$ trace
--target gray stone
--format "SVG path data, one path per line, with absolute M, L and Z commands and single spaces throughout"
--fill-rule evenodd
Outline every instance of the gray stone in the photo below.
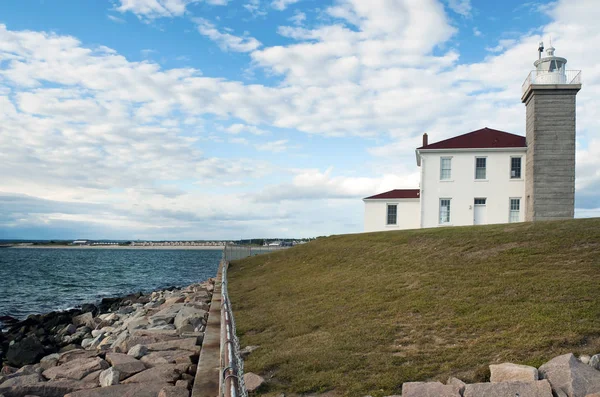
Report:
M 256 374 L 249 372 L 243 375 L 244 382 L 248 391 L 248 392 L 252 392 L 256 390 L 262 386 L 265 382 L 264 378 Z
M 192 351 L 199 352 L 201 347 L 197 345 L 197 338 L 182 338 L 168 341 L 160 342 L 153 343 L 146 346 L 149 351 L 179 350 L 188 350 Z
M 0 384 L 0 388 L 27 385 L 44 381 L 41 375 L 36 373 L 36 374 L 17 376 L 7 380 Z
M 600 354 L 595 354 L 590 358 L 589 365 L 597 370 L 600 370 Z
M 536 368 L 529 366 L 510 363 L 502 363 L 504 364 L 491 365 L 489 366 L 491 375 L 490 378 L 490 382 L 495 383 L 502 382 L 525 381 L 529 381 L 533 382 L 538 380 L 538 371 Z
M 446 384 L 457 388 L 461 396 L 464 392 L 466 385 L 466 383 L 465 383 L 459 379 L 454 377 L 450 377 L 447 382 Z
M 99 381 L 99 377 L 103 370 L 97 370 L 85 376 L 82 380 L 82 381 L 87 383 L 91 383 L 97 386 L 100 386 Z
M 166 386 L 159 392 L 158 397 L 189 397 L 189 392 L 187 388 L 186 387 L 170 386 Z
M 163 321 L 167 323 L 172 323 L 178 312 L 183 307 L 183 303 L 178 303 L 168 306 L 162 309 L 155 314 L 149 317 L 149 320 L 151 324 L 157 321 Z
M 36 365 L 25 365 L 15 372 L 15 375 L 20 375 L 18 376 L 25 375 L 40 374 L 44 371 L 43 370 L 39 364 L 34 364 Z
M 46 397 L 62 397 L 66 394 L 75 391 L 95 387 L 93 384 L 85 383 L 81 381 L 67 380 L 59 380 L 61 381 L 40 382 L 33 384 L 18 386 L 4 388 L 0 386 L 0 394 L 4 394 L 8 397 L 34 395 Z
M 105 334 L 105 331 L 102 329 L 98 330 L 92 330 L 91 333 L 92 337 L 94 337 L 94 338 L 100 335 Z
M 123 350 L 123 346 L 127 341 L 129 337 L 129 332 L 125 330 L 121 332 L 111 345 L 111 349 L 112 348 L 116 351 L 123 352 L 128 350 Z
M 507 396 L 532 397 L 552 397 L 552 391 L 549 383 L 546 379 L 541 381 L 529 382 L 510 382 L 488 383 L 467 384 L 464 393 L 464 397 L 503 397 Z
M 70 335 L 74 334 L 77 330 L 77 326 L 74 324 L 70 324 L 61 329 L 58 333 L 59 336 Z
M 6 360 L 8 364 L 20 367 L 24 365 L 37 363 L 44 355 L 44 347 L 36 337 L 27 337 L 19 341 L 10 345 L 6 354 Z
M 128 355 L 133 357 L 137 359 L 139 359 L 146 355 L 148 352 L 148 348 L 144 345 L 139 344 L 134 346 L 127 352 Z
M 123 384 L 136 383 L 148 383 L 152 382 L 161 383 L 174 383 L 179 378 L 181 374 L 186 372 L 188 365 L 174 364 L 166 364 L 154 367 L 141 372 L 126 379 L 122 382 Z
M 89 390 L 82 390 L 65 395 L 64 397 L 157 397 L 159 392 L 166 384 L 149 382 L 144 384 L 122 384 Z
M 549 381 L 552 387 L 555 392 L 559 390 L 566 394 L 567 397 L 576 397 L 585 396 L 589 394 L 600 392 L 600 372 L 577 360 L 573 354 L 569 353 L 555 358 L 544 364 L 539 369 L 540 377 Z
M 179 329 L 180 328 L 188 324 L 189 324 L 195 327 L 199 325 L 205 324 L 205 317 L 207 313 L 205 310 L 202 310 L 195 307 L 185 305 L 187 306 L 182 307 L 175 317 L 174 322 L 175 327 Z
M 53 353 L 44 357 L 40 360 L 40 367 L 45 370 L 46 369 L 56 366 L 61 355 L 57 353 Z
M 121 380 L 131 376 L 147 369 L 143 362 L 140 361 L 131 356 L 125 354 L 119 353 L 106 353 L 106 361 L 112 365 L 112 367 L 119 371 L 121 374 Z
M 452 385 L 444 385 L 439 382 L 405 382 L 402 387 L 402 397 L 460 397 L 459 387 Z
M 74 349 L 61 353 L 58 363 L 59 366 L 63 364 L 77 359 L 90 358 L 96 357 L 98 354 L 97 352 L 79 349 Z
M 192 358 L 198 354 L 191 351 L 185 350 L 169 350 L 167 351 L 162 351 L 152 352 L 145 356 L 140 359 L 145 365 L 149 367 L 153 367 L 164 364 L 192 364 Z
M 189 389 L 191 386 L 191 382 L 188 380 L 181 379 L 181 380 L 176 381 L 175 386 L 182 387 Z
M 109 366 L 107 362 L 97 356 L 93 358 L 88 358 L 76 359 L 65 364 L 47 369 L 43 373 L 44 377 L 51 380 L 64 378 L 68 379 L 81 380 L 87 375 L 95 371 L 102 369 L 107 369 Z
M 72 321 L 75 326 L 86 326 L 90 328 L 90 329 L 94 329 L 96 326 L 93 316 L 91 312 L 88 312 L 83 314 L 73 317 Z
M 94 338 L 86 338 L 81 341 L 81 346 L 85 349 L 86 349 L 91 346 L 93 341 L 94 341 Z
M 257 345 L 249 345 L 240 350 L 241 357 L 245 359 L 246 358 L 254 351 L 261 347 Z
M 138 318 L 133 318 L 125 322 L 124 323 L 129 331 L 135 330 L 136 329 L 145 328 L 149 323 L 148 319 L 144 317 L 140 317 Z
M 119 384 L 121 374 L 118 370 L 112 367 L 101 372 L 99 376 L 99 383 L 101 387 L 106 387 L 115 385 Z
M 588 355 L 581 355 L 579 358 L 580 361 L 584 364 L 589 364 L 591 357 Z

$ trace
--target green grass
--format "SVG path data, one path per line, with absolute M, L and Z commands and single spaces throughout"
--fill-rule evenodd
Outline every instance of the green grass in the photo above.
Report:
M 325 392 L 350 396 L 398 394 L 405 381 L 446 380 L 451 374 L 468 382 L 485 381 L 488 365 L 507 361 L 538 366 L 554 356 L 568 352 L 591 354 L 600 352 L 600 218 L 566 221 L 414 230 L 328 237 L 287 250 L 232 262 L 229 273 L 229 288 L 242 345 L 261 345 L 246 361 L 246 370 L 262 374 L 270 381 L 260 394 Z

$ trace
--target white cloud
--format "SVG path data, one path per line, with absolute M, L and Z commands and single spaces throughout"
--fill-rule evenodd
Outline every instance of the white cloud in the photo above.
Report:
M 224 128 L 224 131 L 231 134 L 249 133 L 255 135 L 262 135 L 267 134 L 267 131 L 261 129 L 257 127 L 252 125 L 248 125 L 237 123 L 238 124 L 233 124 L 228 127 Z
M 476 37 L 480 37 L 482 36 L 482 32 L 476 27 L 474 27 L 473 30 L 473 35 Z
M 214 24 L 203 18 L 195 18 L 194 20 L 200 33 L 215 42 L 223 51 L 246 52 L 250 52 L 255 50 L 261 46 L 260 42 L 254 38 L 246 36 L 242 37 L 219 31 Z
M 286 9 L 289 5 L 297 3 L 297 2 L 301 0 L 273 0 L 271 4 L 272 7 L 277 10 L 282 11 Z
M 127 12 L 131 12 L 135 14 L 139 17 L 152 20 L 153 19 L 164 17 L 176 17 L 184 15 L 187 10 L 187 6 L 191 4 L 200 2 L 203 0 L 118 0 L 120 5 L 116 7 L 116 10 L 123 13 Z M 214 5 L 227 5 L 228 0 L 206 0 L 206 3 Z
M 121 18 L 117 17 L 113 15 L 108 14 L 107 17 L 110 20 L 117 23 L 125 23 L 125 20 Z
M 464 17 L 470 17 L 472 9 L 471 0 L 448 0 L 448 5 L 451 10 L 458 14 L 459 14 Z
M 290 21 L 295 25 L 297 26 L 301 26 L 304 22 L 306 19 L 306 15 L 305 13 L 298 10 L 296 10 L 293 16 L 288 19 Z
M 275 153 L 280 153 L 285 151 L 289 149 L 288 142 L 288 140 L 276 140 L 278 141 L 273 141 L 257 144 L 255 146 L 256 149 L 262 151 L 267 151 Z

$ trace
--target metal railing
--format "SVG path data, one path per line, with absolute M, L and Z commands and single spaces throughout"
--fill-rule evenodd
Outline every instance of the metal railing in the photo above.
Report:
M 255 247 L 247 246 L 225 245 L 223 255 L 224 260 L 228 262 L 232 260 L 236 260 L 244 258 L 261 254 L 268 253 L 285 249 L 291 248 L 287 246 L 259 246 Z
M 522 93 L 524 94 L 531 84 L 539 85 L 568 84 L 581 84 L 581 70 L 565 70 L 564 72 L 558 71 L 554 72 L 546 71 L 534 70 L 529 73 L 522 86 Z
M 247 397 L 248 394 L 244 382 L 244 366 L 240 351 L 240 345 L 236 333 L 236 327 L 232 309 L 228 294 L 227 270 L 228 266 L 228 262 L 223 260 L 222 277 L 222 287 L 221 291 L 222 295 L 221 318 L 221 364 L 220 397 Z

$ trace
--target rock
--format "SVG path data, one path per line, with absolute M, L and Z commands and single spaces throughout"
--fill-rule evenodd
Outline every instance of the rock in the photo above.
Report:
M 118 370 L 113 367 L 107 369 L 102 371 L 99 376 L 99 382 L 101 387 L 106 387 L 115 385 L 119 384 L 121 374 Z
M 204 310 L 199 309 L 192 306 L 183 306 L 177 314 L 174 320 L 174 324 L 176 328 L 180 328 L 185 325 L 189 324 L 195 327 L 202 324 L 205 324 L 205 315 L 208 313 Z
M 161 383 L 174 383 L 179 378 L 180 374 L 185 373 L 187 369 L 187 365 L 175 364 L 163 364 L 143 371 L 126 379 L 122 382 L 123 384 L 136 383 L 148 383 L 152 382 Z
M 33 337 L 29 336 L 9 346 L 6 356 L 6 361 L 11 365 L 19 367 L 24 365 L 37 363 L 45 355 L 45 351 L 44 347 L 37 337 Z
M 188 380 L 181 379 L 181 380 L 176 381 L 175 386 L 179 387 L 183 387 L 187 389 L 190 389 L 191 387 L 191 382 Z
M 125 330 L 119 334 L 115 341 L 111 344 L 111 348 L 112 348 L 116 351 L 122 352 L 126 352 L 128 350 L 124 350 L 120 347 L 124 344 L 125 344 L 129 337 L 129 332 Z
M 139 317 L 141 318 L 134 318 L 124 322 L 124 323 L 129 331 L 135 330 L 136 329 L 145 328 L 149 323 L 148 319 L 144 317 Z
M 580 361 L 584 364 L 589 364 L 591 357 L 588 355 L 581 355 L 579 358 Z
M 240 354 L 243 359 L 246 359 L 251 353 L 259 348 L 260 348 L 260 346 L 254 345 L 249 345 L 240 350 Z
M 26 365 L 22 367 L 13 374 L 18 376 L 25 375 L 40 374 L 44 371 L 43 370 L 38 363 L 34 365 Z
M 464 397 L 500 397 L 505 396 L 534 397 L 552 397 L 552 391 L 549 382 L 545 380 L 531 382 L 531 381 L 524 382 L 520 381 L 514 382 L 483 383 L 469 384 L 466 385 L 464 393 Z
M 120 353 L 106 353 L 106 361 L 112 365 L 112 367 L 119 371 L 121 374 L 121 380 L 131 376 L 147 369 L 144 363 L 128 355 Z
M 189 392 L 187 388 L 185 387 L 171 386 L 167 386 L 160 390 L 158 397 L 189 397 Z
M 91 333 L 92 337 L 94 338 L 105 333 L 106 332 L 102 329 L 98 330 L 92 330 Z
M 600 392 L 600 372 L 577 360 L 573 354 L 569 353 L 555 358 L 544 364 L 539 369 L 540 377 L 549 381 L 554 391 L 561 391 L 565 393 L 567 397 L 579 397 L 594 393 Z
M 0 375 L 8 375 L 16 373 L 19 369 L 20 368 L 13 367 L 5 364 L 0 371 Z
M 187 350 L 169 350 L 167 351 L 162 351 L 152 352 L 146 355 L 139 360 L 145 364 L 149 367 L 153 367 L 164 364 L 188 364 L 188 365 L 192 363 L 192 357 L 198 354 Z
M 77 349 L 75 350 L 71 350 L 61 354 L 58 361 L 58 365 L 61 365 L 77 359 L 92 358 L 96 357 L 99 353 L 92 351 Z
M 29 375 L 16 376 L 3 382 L 0 386 L 0 388 L 9 387 L 28 385 L 30 384 L 37 383 L 45 381 L 40 374 L 33 374 Z
M 590 358 L 589 365 L 597 370 L 600 370 L 600 354 L 595 354 L 597 355 L 594 355 Z
M 464 382 L 459 379 L 454 377 L 450 377 L 447 382 L 447 385 L 453 386 L 457 388 L 458 388 L 461 397 L 464 392 L 466 385 Z
M 73 317 L 72 321 L 75 326 L 86 326 L 90 328 L 91 329 L 95 329 L 96 325 L 94 321 L 93 315 L 91 312 L 87 312 L 77 316 Z
M 439 382 L 405 382 L 402 387 L 402 397 L 460 397 L 461 395 L 457 386 L 451 385 L 444 385 Z
M 74 391 L 92 388 L 95 387 L 93 384 L 85 383 L 81 381 L 67 380 L 59 380 L 61 381 L 39 382 L 34 384 L 26 385 L 4 388 L 0 387 L 0 394 L 4 394 L 8 397 L 18 396 L 35 395 L 46 397 L 62 397 L 66 394 Z
M 99 377 L 103 370 L 97 370 L 85 376 L 82 380 L 82 381 L 87 383 L 91 383 L 97 386 L 100 386 L 99 381 Z
M 169 341 L 160 342 L 149 344 L 146 346 L 149 351 L 180 350 L 186 350 L 199 352 L 202 347 L 197 345 L 197 338 L 183 338 Z
M 260 376 L 256 374 L 249 372 L 245 374 L 244 373 L 243 377 L 246 388 L 248 392 L 252 392 L 256 390 L 264 384 L 265 380 Z
M 177 303 L 170 306 L 163 308 L 155 314 L 149 317 L 150 322 L 151 324 L 157 321 L 163 321 L 167 323 L 172 323 L 179 311 L 183 307 L 183 303 Z
M 534 367 L 509 363 L 502 363 L 504 364 L 491 365 L 489 366 L 491 375 L 490 376 L 490 383 L 519 381 L 529 381 L 533 382 L 538 380 L 538 370 Z
M 161 331 L 165 333 L 148 332 L 147 330 L 144 330 L 143 333 L 139 330 L 135 330 L 133 334 L 124 340 L 119 344 L 115 343 L 115 347 L 119 348 L 121 352 L 128 352 L 130 348 L 138 344 L 146 345 L 159 342 L 171 340 L 178 339 L 176 332 L 168 331 Z
M 139 359 L 146 355 L 148 352 L 148 348 L 144 345 L 139 344 L 134 346 L 127 352 L 128 355 L 133 357 L 137 359 Z
M 105 337 L 105 335 L 104 334 L 100 334 L 93 339 L 89 346 L 90 349 L 94 349 L 97 348 Z
M 44 377 L 51 380 L 64 378 L 77 380 L 81 380 L 87 375 L 95 371 L 107 369 L 109 366 L 107 362 L 97 356 L 93 358 L 85 358 L 72 360 L 62 365 L 50 368 L 43 372 Z
M 59 336 L 70 335 L 74 334 L 77 330 L 77 326 L 74 324 L 69 324 L 62 329 L 58 333 Z
M 158 395 L 165 385 L 161 383 L 147 383 L 143 384 L 139 383 L 140 384 L 122 384 L 89 390 L 82 390 L 65 395 L 64 397 L 157 397 Z
M 44 357 L 40 360 L 40 367 L 45 370 L 46 369 L 53 367 L 57 365 L 59 360 L 60 354 L 56 353 L 54 353 Z
M 81 346 L 85 349 L 86 349 L 91 346 L 93 341 L 94 341 L 94 338 L 86 338 L 81 341 Z

